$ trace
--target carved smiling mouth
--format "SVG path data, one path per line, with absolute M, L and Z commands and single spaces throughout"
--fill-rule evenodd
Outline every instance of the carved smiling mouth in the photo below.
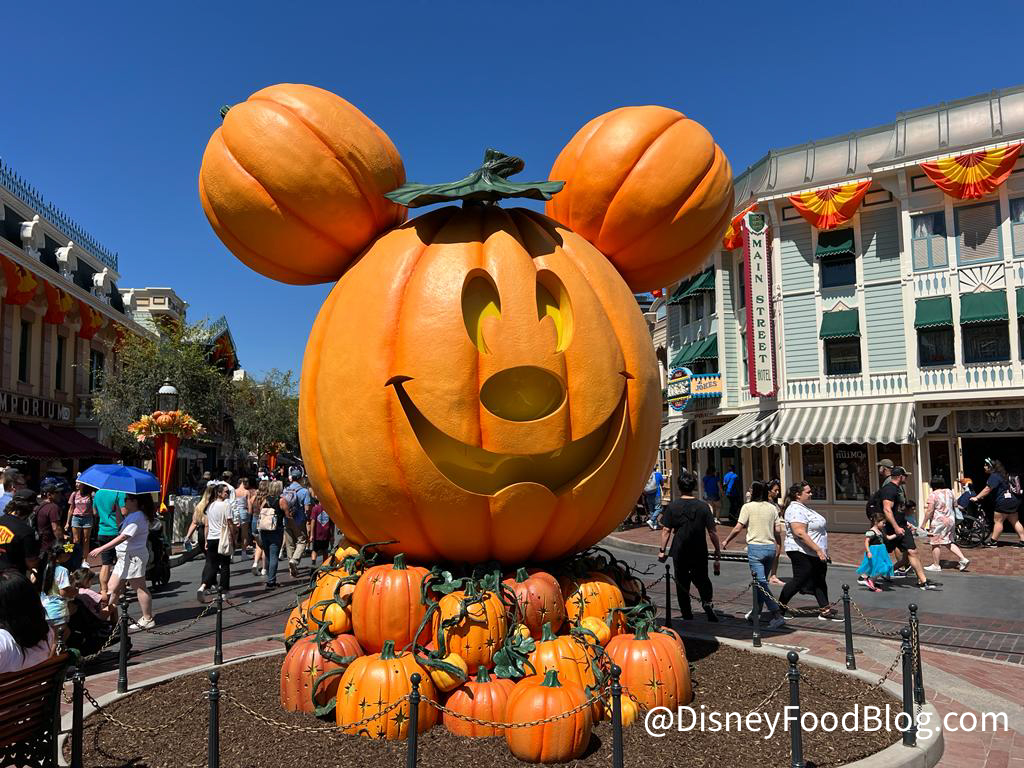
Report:
M 512 485 L 525 482 L 539 484 L 556 493 L 575 479 L 603 464 L 618 442 L 626 424 L 626 392 L 625 387 L 619 402 L 605 421 L 592 432 L 553 451 L 535 454 L 511 454 L 497 453 L 464 443 L 448 435 L 431 423 L 418 408 L 405 390 L 404 385 L 411 377 L 395 376 L 386 383 L 393 386 L 407 418 L 421 446 L 433 464 L 450 482 L 471 493 L 491 496 Z M 628 373 L 622 373 L 625 378 L 632 378 Z

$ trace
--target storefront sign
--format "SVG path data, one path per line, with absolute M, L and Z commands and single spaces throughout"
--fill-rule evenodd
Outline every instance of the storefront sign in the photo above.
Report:
M 746 336 L 750 393 L 756 397 L 770 397 L 775 395 L 777 389 L 776 382 L 775 350 L 773 316 L 771 304 L 771 282 L 772 278 L 768 243 L 769 231 L 767 219 L 764 213 L 748 212 L 741 223 L 743 235 L 747 300 Z
M 690 385 L 691 397 L 696 398 L 703 398 L 720 397 L 723 393 L 721 377 L 721 373 L 711 373 L 707 374 L 693 374 Z
M 70 422 L 72 418 L 72 411 L 70 405 L 43 398 L 0 391 L 0 417 L 25 418 L 31 418 L 57 422 Z
M 691 395 L 690 385 L 693 375 L 689 369 L 685 368 L 677 368 L 670 373 L 667 391 L 667 397 L 669 406 L 676 411 L 682 411 L 685 407 Z

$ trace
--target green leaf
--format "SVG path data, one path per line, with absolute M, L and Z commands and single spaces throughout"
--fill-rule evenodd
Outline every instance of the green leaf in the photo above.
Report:
M 494 656 L 495 666 L 495 674 L 500 678 L 514 679 L 524 677 L 527 673 L 526 669 L 528 666 L 532 675 L 536 670 L 529 661 L 529 656 L 536 648 L 535 642 L 531 636 L 524 637 L 515 632 L 506 637 L 505 643 Z

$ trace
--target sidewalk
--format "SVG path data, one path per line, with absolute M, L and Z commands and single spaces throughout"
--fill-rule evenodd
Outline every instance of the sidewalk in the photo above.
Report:
M 1016 576 L 1024 575 L 1024 548 L 1015 546 L 1017 539 L 1015 534 L 1010 535 L 1004 534 L 1001 538 L 1004 543 L 996 548 L 975 547 L 962 550 L 971 561 L 969 572 L 993 575 Z M 859 565 L 864 553 L 864 536 L 859 533 L 830 533 L 828 537 L 829 554 L 835 564 Z M 623 548 L 655 555 L 659 546 L 661 533 L 644 526 L 628 530 L 614 532 L 606 538 L 620 544 Z M 918 545 L 924 565 L 929 565 L 932 561 L 931 552 L 926 540 L 918 539 Z M 740 533 L 730 547 L 729 552 L 743 553 L 745 549 L 745 533 Z M 955 561 L 950 552 L 943 547 L 942 562 L 944 569 L 955 570 Z M 722 542 L 731 530 L 732 526 L 718 525 L 718 536 Z

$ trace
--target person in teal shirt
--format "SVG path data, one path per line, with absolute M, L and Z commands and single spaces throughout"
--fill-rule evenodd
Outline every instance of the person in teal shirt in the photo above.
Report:
M 102 545 L 111 541 L 118 535 L 119 525 L 124 513 L 125 493 L 108 490 L 97 490 L 93 497 L 93 509 L 97 519 L 97 544 Z M 100 576 L 101 596 L 105 596 L 107 592 L 107 583 L 117 556 L 114 548 L 108 548 L 101 553 L 101 565 Z

